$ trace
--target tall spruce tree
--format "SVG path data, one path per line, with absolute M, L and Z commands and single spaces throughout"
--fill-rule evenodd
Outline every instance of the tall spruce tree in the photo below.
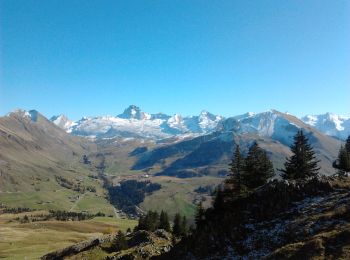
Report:
M 344 146 L 341 146 L 340 150 L 339 151 L 337 160 L 333 163 L 333 167 L 337 169 L 338 169 L 338 173 L 340 176 L 344 176 L 346 174 L 344 173 L 350 172 L 350 154 Z
M 138 226 L 135 227 L 135 230 L 140 230 L 155 231 L 159 226 L 159 216 L 158 212 L 154 211 L 148 211 L 146 215 L 139 218 L 139 221 Z
M 119 230 L 114 240 L 114 243 L 117 251 L 118 251 L 122 250 L 127 249 L 128 246 L 126 238 L 123 232 Z
M 182 237 L 185 237 L 187 235 L 188 231 L 187 220 L 186 216 L 183 216 L 181 222 L 180 233 Z
M 195 216 L 195 222 L 197 229 L 200 229 L 203 225 L 203 224 L 205 221 L 205 209 L 203 207 L 202 202 L 200 202 L 197 207 L 196 213 Z
M 309 143 L 308 139 L 300 129 L 294 137 L 294 142 L 291 148 L 293 155 L 284 163 L 285 169 L 281 169 L 282 173 L 282 177 L 285 179 L 303 179 L 317 176 L 320 168 L 318 166 L 318 161 L 313 150 L 313 149 Z
M 229 164 L 230 168 L 230 172 L 229 177 L 226 181 L 226 189 L 232 191 L 235 195 L 239 195 L 242 189 L 242 177 L 244 166 L 244 159 L 241 153 L 239 144 L 237 145 L 235 150 L 233 156 L 231 163 Z
M 345 148 L 348 154 L 350 154 L 350 135 L 349 135 L 346 141 Z
M 166 231 L 170 232 L 170 230 L 171 230 L 169 221 L 168 214 L 162 210 L 160 214 L 159 221 L 159 228 L 162 229 L 166 230 Z
M 254 189 L 266 183 L 268 179 L 274 176 L 274 170 L 273 165 L 268 156 L 265 150 L 259 147 L 256 141 L 250 148 L 246 158 L 245 157 L 244 172 L 242 176 L 242 181 L 244 185 L 250 189 Z
M 224 199 L 224 195 L 227 195 L 227 192 L 225 192 L 220 188 L 222 187 L 218 186 L 215 192 L 215 197 L 213 203 L 213 207 L 218 211 L 222 211 L 224 208 L 225 203 Z
M 174 236 L 179 237 L 181 236 L 181 215 L 178 213 L 176 213 L 174 217 L 173 232 Z

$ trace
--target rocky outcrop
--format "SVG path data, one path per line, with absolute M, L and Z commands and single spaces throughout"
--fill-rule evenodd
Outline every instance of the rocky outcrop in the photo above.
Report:
M 114 241 L 116 234 L 105 236 L 76 244 L 60 250 L 47 254 L 40 259 L 45 260 L 70 259 L 100 259 L 113 260 L 148 259 L 154 256 L 169 252 L 172 247 L 172 237 L 170 233 L 160 229 L 154 232 L 150 232 L 142 230 L 130 233 L 126 236 L 127 244 L 127 249 L 117 251 Z M 98 257 L 96 256 L 98 251 Z
M 135 232 L 131 234 L 127 237 L 128 241 L 128 250 L 118 252 L 113 256 L 107 259 L 119 260 L 124 259 L 122 260 L 131 259 L 149 259 L 152 257 L 160 255 L 169 252 L 172 247 L 172 240 L 170 234 L 164 230 L 157 230 L 154 232 L 150 232 L 141 230 Z
M 63 259 L 66 257 L 80 253 L 84 251 L 86 251 L 103 243 L 111 241 L 112 237 L 111 235 L 107 235 L 99 238 L 97 238 L 90 240 L 81 242 L 65 248 L 54 252 L 49 253 L 40 258 L 43 260 L 52 260 Z

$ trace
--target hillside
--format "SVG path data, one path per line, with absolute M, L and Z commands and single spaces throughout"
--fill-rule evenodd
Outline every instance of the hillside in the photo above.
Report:
M 9 207 L 20 207 L 73 210 L 88 210 L 97 211 L 102 208 L 107 213 L 113 213 L 113 210 L 105 198 L 104 192 L 101 187 L 101 183 L 97 179 L 89 177 L 97 174 L 91 165 L 82 164 L 83 155 L 96 151 L 97 146 L 86 139 L 68 134 L 36 111 L 27 111 L 19 110 L 0 118 L 0 190 L 0 202 Z
M 227 201 L 207 210 L 203 221 L 191 234 L 180 241 L 172 239 L 170 234 L 161 229 L 151 233 L 143 230 L 126 233 L 124 249 L 118 249 L 116 238 L 117 234 L 92 239 L 45 255 L 42 259 L 55 259 L 59 256 L 63 259 L 80 259 L 84 258 L 105 259 L 189 259 L 193 260 L 198 259 L 348 259 L 350 255 L 350 211 L 349 207 L 350 199 L 350 179 L 322 178 L 317 180 L 290 182 L 271 182 L 260 188 L 248 196 L 234 201 Z
M 258 189 L 248 197 L 225 203 L 206 211 L 204 220 L 200 227 L 196 229 L 192 235 L 182 241 L 171 252 L 155 259 L 348 259 L 350 255 L 350 211 L 349 206 L 350 200 L 349 179 L 320 179 L 306 182 L 271 182 Z

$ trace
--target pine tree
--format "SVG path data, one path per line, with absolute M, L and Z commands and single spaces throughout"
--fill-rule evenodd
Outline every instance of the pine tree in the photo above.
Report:
M 133 229 L 135 230 L 148 230 L 148 227 L 146 225 L 146 216 L 140 216 L 138 221 L 138 225 Z
M 345 148 L 348 154 L 350 154 L 350 135 L 349 135 L 346 141 Z
M 200 202 L 197 207 L 197 209 L 195 217 L 195 222 L 197 229 L 200 229 L 202 226 L 205 220 L 205 209 L 203 207 L 202 202 Z
M 126 247 L 128 247 L 126 238 L 123 232 L 119 230 L 114 241 L 115 246 L 117 251 L 123 250 L 128 248 Z
M 231 162 L 229 165 L 230 167 L 230 173 L 229 177 L 226 181 L 226 190 L 228 190 L 236 195 L 240 195 L 242 188 L 242 177 L 244 165 L 244 159 L 241 153 L 239 145 L 237 145 Z
M 216 189 L 216 193 L 214 201 L 213 206 L 217 211 L 220 211 L 224 209 L 224 195 L 224 191 L 222 190 L 220 186 Z M 225 193 L 226 193 L 225 195 L 227 195 L 227 190 Z
M 188 233 L 187 220 L 186 216 L 183 216 L 182 218 L 180 232 L 182 237 L 185 237 L 187 234 Z
M 162 229 L 166 230 L 166 231 L 170 232 L 170 230 L 171 230 L 169 221 L 168 214 L 162 210 L 160 214 L 159 221 L 159 228 Z
M 346 147 L 342 146 L 341 147 L 339 151 L 337 160 L 333 163 L 333 167 L 337 169 L 338 169 L 338 173 L 340 176 L 344 176 L 346 174 L 344 173 L 350 172 L 350 153 L 348 153 Z
M 146 215 L 139 218 L 139 222 L 137 227 L 135 227 L 135 230 L 140 230 L 155 231 L 159 226 L 159 216 L 158 212 L 154 211 L 148 211 Z
M 311 177 L 316 177 L 320 168 L 318 166 L 318 161 L 312 148 L 308 141 L 308 139 L 300 129 L 294 137 L 294 142 L 292 146 L 291 145 L 291 150 L 293 154 L 290 158 L 288 158 L 284 165 L 286 169 L 282 169 L 282 177 L 285 179 L 303 179 Z
M 174 217 L 173 232 L 174 236 L 179 237 L 181 236 L 181 215 L 178 213 L 176 213 Z
M 155 231 L 158 228 L 159 224 L 159 216 L 158 212 L 154 211 L 153 213 L 153 211 L 149 211 L 147 219 L 148 227 L 150 228 L 147 230 L 151 231 Z
M 272 162 L 268 158 L 266 151 L 259 147 L 260 146 L 255 142 L 250 148 L 247 156 L 245 160 L 244 169 L 244 173 L 242 176 L 242 181 L 245 186 L 251 189 L 254 189 L 260 186 L 265 184 L 269 178 L 274 176 L 274 170 Z

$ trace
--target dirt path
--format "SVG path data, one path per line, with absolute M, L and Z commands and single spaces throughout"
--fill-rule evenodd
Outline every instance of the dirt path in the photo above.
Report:
M 80 196 L 79 197 L 72 206 L 69 210 L 69 212 L 73 211 L 73 210 L 77 205 L 82 198 L 87 194 L 85 193 Z

